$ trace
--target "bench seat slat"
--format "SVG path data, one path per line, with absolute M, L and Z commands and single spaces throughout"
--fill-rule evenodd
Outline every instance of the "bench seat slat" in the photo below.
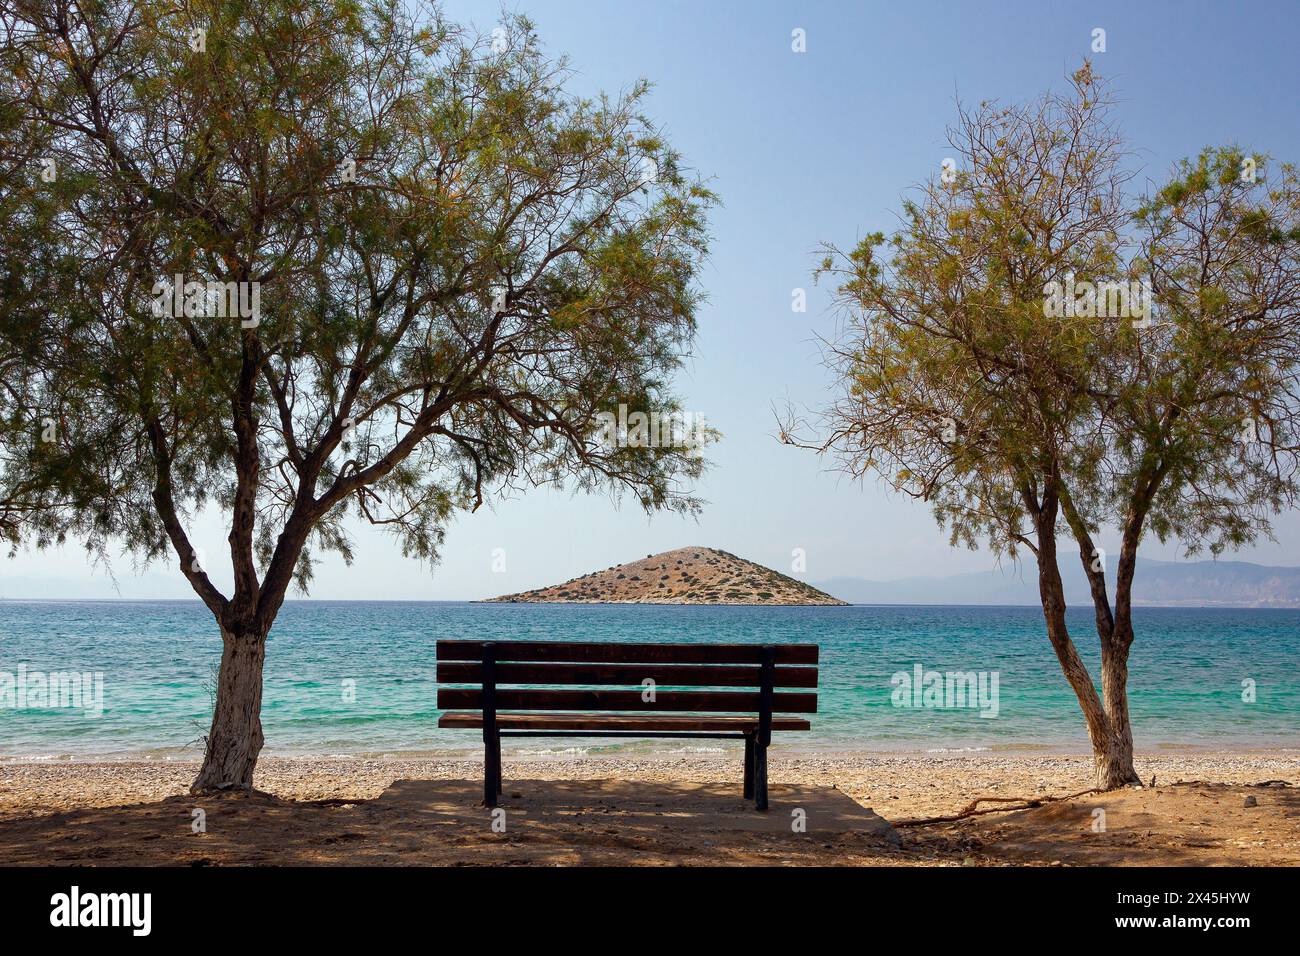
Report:
M 763 648 L 755 644 L 692 644 L 608 643 L 510 640 L 494 642 L 497 661 L 521 662 L 648 663 L 740 664 L 761 664 Z M 438 661 L 482 661 L 484 641 L 440 640 L 435 647 Z M 776 664 L 816 664 L 818 660 L 818 644 L 784 644 L 776 646 Z
M 653 700 L 645 701 L 640 690 L 562 690 L 496 689 L 496 711 L 523 710 L 617 711 L 651 711 L 744 712 L 757 713 L 760 708 L 760 694 L 755 692 L 699 691 L 675 691 L 657 690 Z M 437 707 L 441 710 L 467 710 L 482 708 L 482 691 L 478 688 L 438 688 Z M 772 711 L 778 713 L 816 713 L 817 695 L 812 693 L 774 693 L 772 697 Z
M 572 685 L 639 685 L 648 679 L 662 686 L 697 686 L 761 687 L 761 667 L 746 665 L 639 664 L 523 663 L 506 662 L 495 664 L 496 685 L 515 684 Z M 482 664 L 476 662 L 440 661 L 437 666 L 437 682 L 445 684 L 482 684 Z M 780 688 L 817 688 L 817 667 L 775 667 L 773 686 Z
M 507 730 L 601 731 L 610 730 L 623 730 L 636 732 L 711 731 L 740 733 L 758 730 L 757 716 L 740 716 L 722 715 L 692 716 L 670 715 L 652 716 L 609 714 L 573 714 L 515 713 L 497 714 L 498 727 Z M 438 722 L 439 728 L 482 728 L 482 715 L 476 712 L 450 712 L 442 715 Z M 773 717 L 772 729 L 778 731 L 810 731 L 810 720 L 795 717 Z

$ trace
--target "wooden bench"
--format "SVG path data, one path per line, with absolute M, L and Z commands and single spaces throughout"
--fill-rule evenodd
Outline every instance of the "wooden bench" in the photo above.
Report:
M 818 645 L 691 644 L 441 640 L 437 642 L 437 682 L 468 687 L 438 687 L 439 728 L 482 728 L 485 749 L 484 796 L 486 806 L 495 807 L 502 788 L 500 746 L 501 737 L 641 737 L 744 739 L 744 794 L 760 810 L 767 810 L 767 751 L 773 731 L 809 731 L 809 719 L 779 715 L 816 713 Z M 815 692 L 788 692 L 777 688 L 809 688 Z M 660 688 L 709 688 L 700 691 Z M 540 689 L 511 685 L 546 685 Z

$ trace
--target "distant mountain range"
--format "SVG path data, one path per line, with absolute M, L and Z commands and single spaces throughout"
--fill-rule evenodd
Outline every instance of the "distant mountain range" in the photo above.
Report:
M 1134 604 L 1151 606 L 1242 607 L 1300 608 L 1300 567 L 1265 566 L 1243 561 L 1173 562 L 1139 559 L 1134 582 Z M 1039 603 L 1036 566 L 1027 561 L 1018 567 L 940 577 L 909 577 L 886 582 L 849 577 L 838 577 L 816 583 L 818 588 L 853 604 L 1035 605 Z M 1077 560 L 1065 561 L 1063 555 L 1062 572 L 1067 602 L 1072 605 L 1091 605 L 1091 597 L 1084 573 Z M 1113 596 L 1113 564 L 1108 577 Z

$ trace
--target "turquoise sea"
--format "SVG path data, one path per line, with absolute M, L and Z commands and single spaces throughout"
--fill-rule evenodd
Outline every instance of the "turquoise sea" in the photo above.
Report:
M 1040 748 L 1083 751 L 1088 746 L 1080 714 L 1043 632 L 1042 615 L 1037 608 L 874 606 L 793 608 L 300 601 L 286 603 L 269 640 L 263 720 L 268 754 L 390 754 L 443 751 L 480 746 L 474 733 L 436 730 L 434 642 L 439 638 L 814 643 L 821 645 L 820 703 L 812 734 L 783 735 L 781 745 L 820 749 L 929 750 Z M 198 757 L 210 710 L 220 643 L 213 620 L 199 602 L 2 602 L 0 606 L 0 757 L 64 758 L 132 755 L 168 759 Z M 1135 612 L 1138 633 L 1129 669 L 1133 718 L 1138 749 L 1190 747 L 1299 747 L 1300 739 L 1300 610 L 1148 608 Z M 912 674 L 926 671 L 997 674 L 996 717 L 975 707 L 896 707 L 894 674 Z M 6 674 L 12 685 L 19 672 L 79 672 L 103 675 L 103 710 L 14 706 L 4 698 Z M 684 741 L 585 741 L 559 738 L 527 741 L 522 750 L 682 748 Z M 1076 641 L 1096 678 L 1097 643 L 1088 608 L 1069 613 Z

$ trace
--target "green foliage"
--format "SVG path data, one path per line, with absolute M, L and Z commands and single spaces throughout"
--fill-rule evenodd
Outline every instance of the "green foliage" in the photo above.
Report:
M 1146 531 L 1218 552 L 1268 533 L 1270 515 L 1295 501 L 1300 348 L 1300 186 L 1290 165 L 1266 177 L 1263 159 L 1235 148 L 1211 150 L 1178 165 L 1168 183 L 1143 200 L 1128 197 L 1124 144 L 1108 120 L 1109 98 L 1089 69 L 1076 74 L 1073 92 L 1010 108 L 986 103 L 973 113 L 963 110 L 949 138 L 960 170 L 950 183 L 937 176 L 902 208 L 903 226 L 892 236 L 870 235 L 848 254 L 829 246 L 818 272 L 834 277 L 848 322 L 828 356 L 841 377 L 843 399 L 826 411 L 824 447 L 852 474 L 880 473 L 899 490 L 929 501 L 955 542 L 1015 554 L 1019 547 L 1038 548 L 1034 525 L 1046 502 L 1062 501 L 1061 528 L 1089 552 L 1091 535 L 1104 525 L 1120 531 L 1128 558 Z M 1101 283 L 1150 283 L 1153 315 L 1053 315 L 1044 307 L 1048 284 L 1072 279 Z M 1259 441 L 1240 441 L 1253 422 Z
M 998 554 L 1034 553 L 1047 636 L 1083 711 L 1104 789 L 1137 781 L 1127 700 L 1127 661 L 1133 639 L 1132 594 L 1138 548 L 1147 533 L 1218 553 L 1269 533 L 1271 515 L 1296 501 L 1300 443 L 1300 185 L 1291 166 L 1266 183 L 1262 159 L 1232 148 L 1206 151 L 1196 161 L 1180 163 L 1169 182 L 1144 200 L 1128 197 L 1123 142 L 1107 119 L 1108 97 L 1086 63 L 1068 95 L 1047 95 L 1030 104 L 962 110 L 948 141 L 960 159 L 903 206 L 902 225 L 887 241 L 875 234 L 846 254 L 829 247 L 818 272 L 834 276 L 848 321 L 827 355 L 840 380 L 841 399 L 824 412 L 825 436 L 810 444 L 836 455 L 850 475 L 880 474 L 904 492 L 929 502 L 956 546 L 986 543 Z M 1072 536 L 1090 588 L 1101 655 L 1102 697 L 1073 643 L 1066 618 L 1058 541 Z M 1120 537 L 1113 572 L 1094 538 L 1104 527 Z
M 147 560 L 175 552 L 187 577 L 219 617 L 269 626 L 291 577 L 307 586 L 315 547 L 351 555 L 343 520 L 349 513 L 393 529 L 407 555 L 435 559 L 447 520 L 495 493 L 540 483 L 631 492 L 646 507 L 694 510 L 698 503 L 680 486 L 704 468 L 697 453 L 677 448 L 605 448 L 593 439 L 599 413 L 623 404 L 646 411 L 675 409 L 668 378 L 692 342 L 708 209 L 714 200 L 641 111 L 645 82 L 618 99 L 579 100 L 566 92 L 567 68 L 544 57 L 528 20 L 507 16 L 495 42 L 398 0 L 193 0 L 182 4 L 103 2 L 3 3 L 11 38 L 0 54 L 0 137 L 8 174 L 0 198 L 5 294 L 1 354 L 22 357 L 6 367 L 5 484 L 34 505 L 10 531 L 41 544 L 74 533 L 100 552 L 119 542 Z M 195 281 L 258 283 L 261 321 L 153 313 L 154 283 L 178 274 Z M 230 514 L 235 593 L 228 599 L 193 564 L 184 518 L 209 503 Z M 59 179 L 41 183 L 36 156 L 54 159 Z M 57 419 L 57 442 L 41 442 L 40 421 Z

